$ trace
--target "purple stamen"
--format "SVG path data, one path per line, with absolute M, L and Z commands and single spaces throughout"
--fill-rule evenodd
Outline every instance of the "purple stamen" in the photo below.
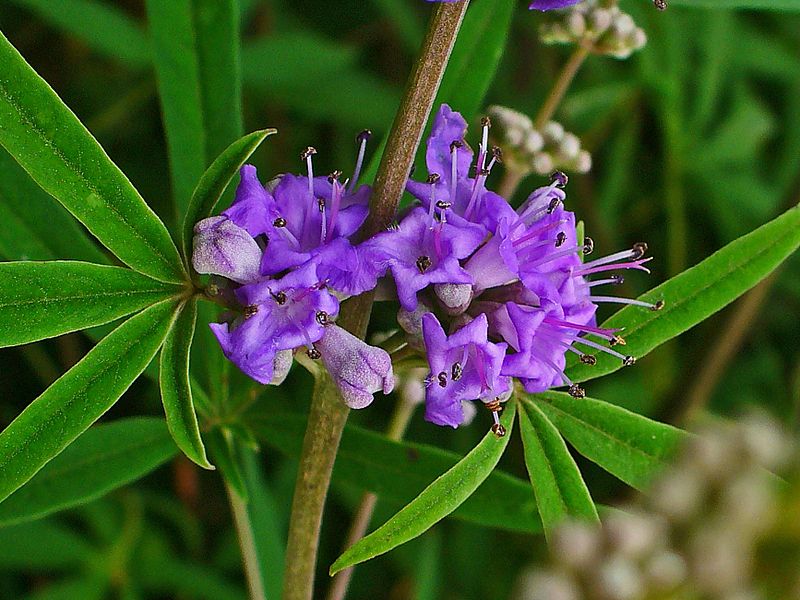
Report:
M 342 198 L 344 191 L 344 187 L 335 178 L 332 183 L 332 192 L 330 218 L 328 229 L 328 238 L 333 237 L 339 212 Z M 323 212 L 323 221 L 325 220 Z
M 352 178 L 349 184 L 348 191 L 351 192 L 355 189 L 362 168 L 367 142 L 372 134 L 370 130 L 363 130 L 356 138 L 360 144 L 355 167 L 354 169 Z
M 590 296 L 590 300 L 595 303 L 614 303 L 641 306 L 655 311 L 657 305 L 652 303 L 642 301 L 634 299 L 608 296 Z
M 588 265 L 583 265 L 580 269 L 575 271 L 574 275 L 586 276 L 597 273 L 620 269 L 635 269 L 650 273 L 649 269 L 641 265 L 652 260 L 652 256 L 647 258 L 627 263 L 622 263 L 610 264 L 593 268 L 586 268 Z

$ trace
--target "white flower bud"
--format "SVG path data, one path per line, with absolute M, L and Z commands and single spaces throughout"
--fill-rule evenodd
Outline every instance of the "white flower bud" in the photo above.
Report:
M 574 582 L 565 575 L 556 573 L 528 570 L 521 575 L 517 583 L 513 596 L 514 600 L 580 600 L 582 596 Z
M 610 11 L 605 9 L 597 9 L 590 14 L 590 24 L 589 28 L 591 32 L 599 36 L 607 30 L 611 25 L 613 16 Z
M 597 587 L 601 597 L 618 600 L 632 600 L 639 597 L 643 590 L 643 583 L 641 575 L 634 563 L 620 556 L 614 556 L 608 560 L 600 567 L 597 578 Z
M 544 175 L 550 174 L 554 169 L 554 164 L 552 156 L 548 153 L 544 152 L 539 152 L 534 155 L 531 167 L 537 174 Z
M 541 134 L 535 130 L 531 130 L 526 133 L 524 144 L 524 149 L 526 152 L 533 153 L 540 151 L 544 146 L 544 140 Z
M 581 146 L 579 138 L 573 134 L 568 132 L 565 133 L 558 146 L 558 153 L 564 160 L 569 161 L 577 158 Z
M 601 542 L 599 529 L 586 523 L 576 522 L 566 522 L 555 530 L 551 546 L 551 551 L 558 562 L 570 568 L 577 569 L 585 569 L 592 565 L 599 557 Z
M 559 123 L 554 121 L 550 121 L 543 127 L 542 133 L 547 143 L 556 144 L 561 140 L 565 132 L 564 127 Z
M 630 558 L 637 558 L 653 551 L 657 544 L 664 538 L 666 527 L 664 522 L 656 516 L 648 516 L 641 514 L 615 512 L 606 519 L 605 530 L 609 541 L 615 552 Z
M 685 561 L 680 555 L 673 551 L 662 551 L 651 558 L 647 563 L 645 569 L 646 575 L 650 583 L 659 590 L 668 591 L 680 585 L 685 579 L 687 575 L 687 567 Z
M 613 24 L 613 28 L 616 35 L 622 38 L 626 37 L 634 31 L 636 27 L 634 20 L 628 13 L 621 13 L 615 20 Z
M 568 16 L 566 20 L 568 31 L 576 38 L 580 38 L 586 33 L 586 20 L 580 12 L 572 11 Z
M 581 150 L 575 160 L 574 166 L 574 170 L 579 173 L 586 173 L 590 171 L 592 166 L 592 158 L 590 153 L 586 150 Z

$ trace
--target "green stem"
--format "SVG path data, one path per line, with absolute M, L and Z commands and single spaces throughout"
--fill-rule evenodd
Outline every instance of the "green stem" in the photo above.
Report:
M 361 232 L 362 237 L 369 237 L 382 230 L 394 219 L 416 151 L 469 1 L 439 4 L 434 10 L 418 61 L 411 75 L 404 97 L 393 124 L 373 188 L 370 205 L 370 213 Z M 338 390 L 327 374 L 323 372 L 316 382 L 302 451 L 290 518 L 283 596 L 284 600 L 312 600 L 315 570 L 322 514 L 336 453 L 349 410 L 341 401 Z M 342 309 L 338 323 L 363 339 L 371 312 L 373 293 L 367 293 L 346 302 Z
M 345 542 L 343 552 L 363 538 L 369 526 L 378 498 L 377 494 L 368 491 L 363 496 L 356 512 Z M 401 399 L 397 404 L 386 435 L 389 440 L 400 441 L 404 436 L 416 405 Z M 351 567 L 336 574 L 329 590 L 327 600 L 342 600 L 345 596 L 355 567 Z
M 244 570 L 251 600 L 265 600 L 264 586 L 252 527 L 245 503 L 236 491 L 226 484 L 226 489 L 231 507 L 244 565 Z

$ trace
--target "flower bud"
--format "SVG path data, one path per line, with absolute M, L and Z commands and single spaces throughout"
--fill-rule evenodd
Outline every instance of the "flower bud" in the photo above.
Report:
M 379 348 L 371 346 L 337 325 L 330 325 L 316 345 L 325 366 L 330 373 L 340 390 L 345 404 L 354 409 L 364 408 L 373 402 L 373 393 L 381 391 L 386 395 L 393 390 L 394 382 L 391 359 L 387 352 Z
M 293 355 L 291 350 L 284 350 L 276 353 L 273 364 L 274 364 L 272 378 L 270 382 L 271 385 L 281 385 L 288 375 L 293 362 Z
M 194 228 L 192 264 L 197 273 L 219 275 L 236 282 L 244 284 L 258 279 L 262 253 L 257 243 L 246 230 L 238 226 L 224 216 L 217 216 L 207 218 L 197 223 Z

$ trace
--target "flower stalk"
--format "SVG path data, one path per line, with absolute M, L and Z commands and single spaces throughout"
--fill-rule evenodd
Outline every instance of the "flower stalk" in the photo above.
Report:
M 325 372 L 316 380 L 295 490 L 289 527 L 283 600 L 312 600 L 315 570 L 323 508 L 340 439 L 349 411 L 342 401 L 337 387 Z M 422 48 L 391 130 L 373 189 L 369 215 L 361 232 L 365 238 L 386 228 L 394 217 L 430 111 L 469 2 L 441 4 L 435 8 Z M 371 311 L 373 293 L 365 293 L 345 303 L 338 324 L 363 339 Z

